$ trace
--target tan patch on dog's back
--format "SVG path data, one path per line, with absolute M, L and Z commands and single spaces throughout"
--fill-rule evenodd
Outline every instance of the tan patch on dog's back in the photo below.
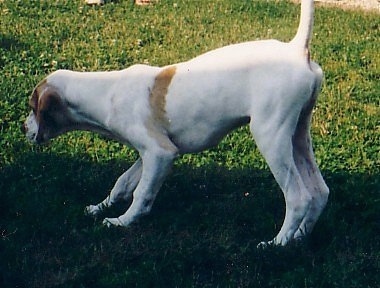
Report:
M 166 115 L 166 96 L 168 92 L 168 89 L 176 71 L 176 66 L 171 66 L 166 68 L 165 68 L 156 76 L 154 84 L 149 96 L 149 102 L 152 110 L 152 114 L 150 118 L 146 123 L 148 130 L 149 134 L 158 141 L 159 144 L 162 148 L 173 151 L 176 151 L 177 149 L 173 143 L 172 143 L 167 134 L 167 129 L 169 126 L 169 121 Z
M 164 69 L 156 76 L 154 85 L 151 91 L 150 95 L 150 99 L 149 99 L 152 110 L 154 120 L 159 122 L 165 128 L 169 125 L 168 120 L 166 117 L 166 112 L 165 108 L 166 104 L 166 96 L 168 92 L 168 88 L 176 71 L 176 66 L 171 66 Z

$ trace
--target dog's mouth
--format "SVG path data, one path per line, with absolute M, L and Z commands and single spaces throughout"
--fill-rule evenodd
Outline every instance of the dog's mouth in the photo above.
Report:
M 32 141 L 34 144 L 41 145 L 47 144 L 49 142 L 50 138 L 47 137 L 43 134 L 41 134 L 37 133 L 37 134 L 33 141 Z

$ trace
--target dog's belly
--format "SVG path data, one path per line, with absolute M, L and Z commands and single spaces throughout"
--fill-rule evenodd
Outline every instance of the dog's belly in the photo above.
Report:
M 215 123 L 207 121 L 205 122 L 198 122 L 194 125 L 189 128 L 187 124 L 193 121 L 184 121 L 187 122 L 181 129 L 176 130 L 174 134 L 169 134 L 169 136 L 178 149 L 180 154 L 189 153 L 193 153 L 202 151 L 215 146 L 231 131 L 239 127 L 248 123 L 250 119 L 249 117 L 243 117 L 239 119 L 230 119 L 224 123 Z
M 191 75 L 183 79 L 175 78 L 169 90 L 166 101 L 166 115 L 169 122 L 168 132 L 171 139 L 178 148 L 180 153 L 185 153 L 198 152 L 217 145 L 224 136 L 232 130 L 242 125 L 246 124 L 249 120 L 249 112 L 248 105 L 244 103 L 248 98 L 246 86 L 246 81 L 237 88 L 236 83 L 237 79 L 223 79 L 220 72 L 218 75 L 212 74 L 207 77 L 199 77 L 198 72 L 193 80 Z M 239 78 L 240 73 L 236 73 L 236 78 Z
M 169 123 L 168 134 L 181 153 L 187 153 L 198 152 L 217 145 L 224 136 L 234 129 L 248 123 L 250 119 L 252 96 L 252 85 L 256 85 L 252 79 L 252 65 L 246 61 L 243 65 L 241 59 L 238 64 L 230 59 L 224 59 L 224 63 L 212 54 L 208 54 L 202 62 L 198 58 L 188 62 L 177 64 L 176 72 L 169 87 L 165 106 L 166 116 Z M 204 65 L 210 61 L 215 65 Z
M 188 84 L 182 85 L 182 82 L 174 82 L 167 97 L 166 110 L 169 123 L 168 131 L 171 139 L 178 149 L 180 153 L 187 153 L 198 152 L 217 145 L 224 136 L 232 130 L 249 122 L 249 106 L 247 101 L 249 92 L 243 83 L 239 88 L 231 84 L 236 79 L 222 80 L 217 80 L 218 77 L 209 76 L 208 78 L 195 80 L 187 78 L 186 81 L 192 81 L 194 85 Z

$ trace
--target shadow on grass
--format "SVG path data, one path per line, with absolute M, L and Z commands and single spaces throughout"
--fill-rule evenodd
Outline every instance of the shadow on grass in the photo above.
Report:
M 5 50 L 20 51 L 25 50 L 25 49 L 30 46 L 26 44 L 13 37 L 7 36 L 3 34 L 0 34 L 0 48 Z
M 0 50 L 17 52 L 28 49 L 29 45 L 26 44 L 13 37 L 8 36 L 0 33 Z M 6 58 L 4 57 L 0 57 L 0 67 L 4 67 L 6 62 Z
M 336 287 L 375 287 L 379 282 L 379 224 L 378 212 L 379 196 L 379 175 L 371 175 L 324 172 L 332 193 L 327 207 L 310 238 L 304 245 L 269 249 L 264 251 L 256 249 L 256 244 L 262 240 L 268 240 L 278 232 L 283 220 L 284 204 L 280 191 L 269 172 L 250 169 L 228 170 L 220 166 L 195 168 L 182 165 L 176 165 L 160 192 L 150 214 L 127 229 L 107 229 L 100 226 L 101 221 L 85 217 L 82 211 L 87 204 L 99 202 L 105 197 L 116 179 L 131 163 L 114 161 L 99 163 L 43 153 L 22 155 L 19 161 L 0 170 L 0 219 L 1 287 L 123 287 L 127 285 L 135 287 Z M 108 213 L 122 213 L 126 205 L 121 205 Z

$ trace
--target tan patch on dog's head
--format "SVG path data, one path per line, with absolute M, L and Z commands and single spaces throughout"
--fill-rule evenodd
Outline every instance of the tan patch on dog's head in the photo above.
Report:
M 46 78 L 40 82 L 35 88 L 33 91 L 31 96 L 29 100 L 29 105 L 32 109 L 35 114 L 37 114 L 38 109 L 39 105 L 39 99 L 42 91 L 43 91 L 47 84 L 47 82 Z
M 61 100 L 56 90 L 48 84 L 46 79 L 44 79 L 36 86 L 29 100 L 29 105 L 32 109 L 38 126 L 38 131 L 36 139 L 37 142 L 43 142 L 54 133 L 59 129 L 60 123 L 59 118 L 62 118 L 61 114 L 63 105 Z
M 46 112 L 50 110 L 51 111 L 56 111 L 61 105 L 61 101 L 56 90 L 48 84 L 46 78 L 37 85 L 32 94 L 29 100 L 29 106 L 32 108 L 33 112 L 38 120 L 41 120 L 41 114 Z
M 150 94 L 150 104 L 152 109 L 154 121 L 158 121 L 163 127 L 167 127 L 168 123 L 166 116 L 166 112 L 165 108 L 166 104 L 166 96 L 168 92 L 168 88 L 176 71 L 176 66 L 171 66 L 166 68 L 165 68 L 156 76 L 154 84 Z

